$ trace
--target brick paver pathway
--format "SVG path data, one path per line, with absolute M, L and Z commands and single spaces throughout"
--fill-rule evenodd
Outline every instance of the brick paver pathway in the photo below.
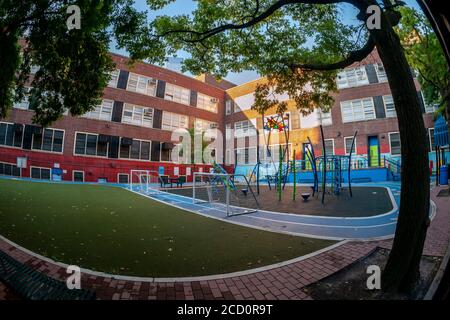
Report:
M 226 299 L 311 299 L 301 289 L 312 283 L 332 274 L 357 260 L 366 256 L 379 246 L 390 248 L 391 240 L 383 241 L 361 242 L 348 242 L 320 254 L 281 267 L 246 275 L 207 281 L 167 282 L 158 283 L 154 282 L 128 281 L 93 275 L 83 274 L 82 279 L 83 288 L 95 290 L 99 299 Z M 430 227 L 427 237 L 424 254 L 428 255 L 443 256 L 447 249 L 450 238 L 450 198 L 437 198 L 436 195 L 442 188 L 435 188 L 432 192 L 432 198 L 437 206 L 437 214 Z M 38 270 L 63 281 L 66 277 L 65 269 L 54 264 L 40 260 L 5 242 L 0 239 L 0 249 L 5 251 L 18 260 L 32 266 Z M 7 298 L 6 290 L 0 285 L 0 299 Z

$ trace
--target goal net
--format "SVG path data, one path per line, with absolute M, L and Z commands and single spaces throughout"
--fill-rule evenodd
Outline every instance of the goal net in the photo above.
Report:
M 129 185 L 130 190 L 144 194 L 149 195 L 155 194 L 159 192 L 160 182 L 160 178 L 158 172 L 154 171 L 144 170 L 131 170 L 130 177 L 130 187 Z
M 245 175 L 236 175 L 221 173 L 205 173 L 195 172 L 193 178 L 193 204 L 202 204 L 215 210 L 225 212 L 228 217 L 256 212 L 259 208 L 259 204 L 251 186 L 248 181 Z

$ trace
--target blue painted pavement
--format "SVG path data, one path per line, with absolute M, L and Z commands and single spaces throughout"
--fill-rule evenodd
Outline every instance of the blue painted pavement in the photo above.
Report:
M 148 195 L 144 195 L 156 200 L 175 206 L 182 209 L 214 218 L 251 227 L 263 229 L 270 231 L 287 233 L 317 238 L 333 239 L 340 240 L 344 239 L 359 240 L 365 240 L 385 238 L 389 238 L 393 236 L 395 232 L 398 215 L 398 210 L 400 203 L 400 193 L 401 187 L 399 182 L 384 182 L 382 183 L 374 183 L 358 184 L 358 186 L 371 186 L 384 187 L 388 189 L 393 202 L 393 210 L 384 214 L 369 217 L 353 218 L 312 216 L 284 213 L 272 212 L 261 210 L 254 213 L 227 217 L 225 205 L 221 204 L 203 203 L 193 203 L 192 198 L 164 192 L 159 192 Z M 433 214 L 434 211 L 432 206 L 429 214 Z

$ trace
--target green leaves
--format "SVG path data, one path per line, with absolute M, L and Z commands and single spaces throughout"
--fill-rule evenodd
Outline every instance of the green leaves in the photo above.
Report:
M 7 71 L 0 76 L 0 113 L 3 117 L 12 106 L 12 96 L 15 91 L 15 101 L 21 100 L 25 92 L 24 87 L 31 86 L 30 106 L 35 112 L 33 119 L 35 123 L 45 126 L 60 118 L 63 113 L 67 111 L 73 115 L 81 115 L 89 111 L 100 103 L 103 92 L 110 78 L 109 73 L 115 68 L 108 53 L 111 37 L 116 37 L 123 48 L 134 44 L 132 40 L 147 33 L 145 14 L 137 12 L 131 7 L 133 0 L 80 0 L 76 1 L 60 0 L 35 2 L 6 0 L 0 3 L 0 12 L 8 13 L 0 16 L 0 63 L 6 66 L 1 69 Z M 67 30 L 66 19 L 70 16 L 66 13 L 67 5 L 77 4 L 81 10 L 81 29 Z M 30 69 L 32 65 L 41 67 L 33 77 L 29 78 Z M 18 43 L 20 38 L 23 53 L 20 55 Z
M 250 1 L 242 0 L 213 1 L 209 0 L 198 0 L 196 9 L 190 15 L 160 16 L 149 24 L 149 36 L 145 37 L 131 54 L 140 59 L 148 59 L 152 62 L 158 62 L 180 50 L 190 53 L 190 58 L 184 60 L 184 70 L 195 74 L 210 73 L 223 78 L 230 72 L 240 72 L 244 70 L 254 70 L 268 78 L 268 84 L 259 86 L 256 95 L 255 109 L 262 112 L 275 105 L 281 111 L 286 108 L 285 103 L 280 103 L 272 93 L 288 93 L 302 112 L 309 113 L 316 107 L 329 108 L 333 102 L 329 92 L 335 89 L 334 81 L 336 72 L 326 71 L 299 70 L 289 66 L 303 64 L 332 63 L 346 58 L 350 52 L 359 49 L 367 39 L 367 34 L 361 26 L 344 23 L 338 6 L 294 3 L 271 0 Z M 170 1 L 147 1 L 160 8 Z
M 399 10 L 402 16 L 400 23 L 395 29 L 400 38 L 402 44 L 405 49 L 405 54 L 411 67 L 418 72 L 418 79 L 421 85 L 426 102 L 430 104 L 437 103 L 441 103 L 444 98 L 448 93 L 450 80 L 450 75 L 448 72 L 448 66 L 440 44 L 430 24 L 425 16 L 411 8 L 405 7 L 401 7 Z

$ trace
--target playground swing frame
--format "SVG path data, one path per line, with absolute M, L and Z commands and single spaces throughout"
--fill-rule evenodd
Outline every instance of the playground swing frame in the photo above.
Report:
M 348 155 L 336 156 L 337 155 L 327 156 L 325 145 L 325 142 L 322 125 L 320 125 L 320 129 L 322 146 L 322 156 L 315 157 L 314 147 L 309 137 L 307 137 L 311 150 L 305 153 L 310 159 L 314 177 L 313 196 L 319 192 L 319 182 L 318 167 L 321 168 L 317 164 L 318 161 L 322 161 L 322 167 L 321 171 L 322 175 L 322 197 L 321 202 L 324 203 L 327 183 L 327 170 L 328 160 L 333 161 L 333 178 L 336 174 L 336 170 L 338 170 L 339 178 L 338 185 L 333 187 L 337 187 L 339 191 L 342 187 L 342 160 L 348 161 L 347 172 L 348 183 L 349 193 L 352 198 L 353 196 L 351 181 L 351 176 L 352 158 L 353 150 L 355 147 L 355 142 L 358 131 L 356 131 L 353 137 L 350 151 Z M 338 164 L 336 167 L 336 162 Z
M 289 173 L 289 166 L 290 162 L 289 157 L 290 152 L 289 151 L 290 129 L 289 122 L 290 124 L 290 115 L 289 113 L 285 115 L 281 114 L 276 115 L 277 119 L 274 121 L 280 123 L 280 117 L 283 125 L 283 130 L 285 137 L 284 151 L 281 150 L 281 144 L 279 144 L 279 163 L 277 168 L 270 149 L 270 142 L 272 131 L 279 128 L 271 128 L 266 124 L 269 119 L 275 119 L 275 115 L 267 119 L 263 113 L 262 116 L 263 131 L 266 153 L 269 157 L 273 166 L 275 174 L 273 176 L 275 180 L 279 194 L 281 194 L 281 191 L 285 189 L 285 187 Z M 259 183 L 260 175 L 260 164 L 261 166 L 260 153 L 259 148 L 257 148 L 257 163 L 253 169 L 250 177 L 250 181 L 256 174 L 257 193 L 260 193 Z M 269 188 L 271 190 L 270 180 L 272 176 L 266 174 L 266 178 L 268 182 Z M 284 174 L 282 174 L 283 163 L 286 159 L 286 168 Z M 265 130 L 269 131 L 267 139 L 266 138 Z M 282 181 L 282 188 L 280 185 Z

